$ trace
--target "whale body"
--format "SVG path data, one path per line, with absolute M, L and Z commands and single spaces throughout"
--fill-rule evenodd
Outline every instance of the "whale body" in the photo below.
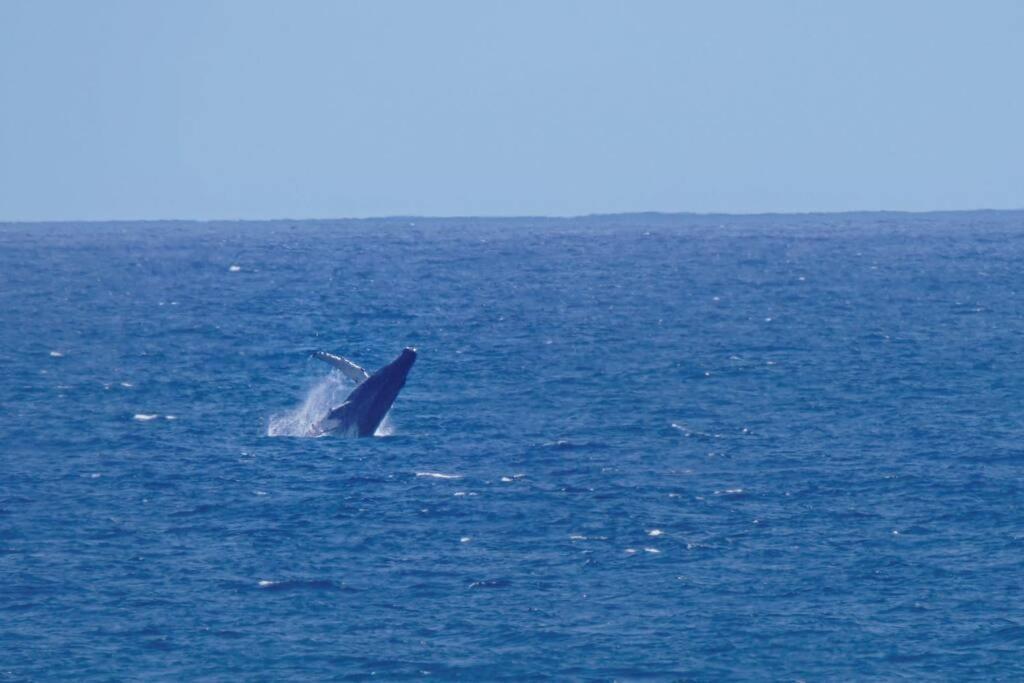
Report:
M 334 408 L 312 428 L 317 433 L 335 433 L 363 437 L 373 436 L 381 422 L 387 414 L 405 383 L 408 374 L 417 357 L 416 349 L 406 347 L 395 360 L 371 374 L 356 364 L 340 356 L 320 351 L 313 353 L 314 357 L 329 363 L 358 384 L 341 405 Z

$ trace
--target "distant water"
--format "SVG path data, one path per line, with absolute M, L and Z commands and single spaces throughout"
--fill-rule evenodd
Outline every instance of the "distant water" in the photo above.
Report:
M 1 225 L 0 241 L 0 680 L 255 680 L 351 678 L 809 680 L 1024 679 L 1024 213 L 711 217 L 645 215 L 572 219 Z M 272 437 L 303 421 L 302 408 L 347 391 L 308 351 L 337 351 L 372 369 L 390 361 L 407 344 L 421 353 L 391 416 L 391 436 L 371 439 Z

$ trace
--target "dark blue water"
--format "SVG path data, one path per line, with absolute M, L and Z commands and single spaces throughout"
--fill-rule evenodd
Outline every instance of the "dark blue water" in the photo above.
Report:
M 733 217 L 639 216 L 557 220 L 412 220 L 191 224 L 3 225 L 0 233 L 0 679 L 280 679 L 340 678 L 587 679 L 1021 679 L 1024 668 L 1024 213 Z M 275 420 L 302 420 L 301 407 L 345 389 L 309 352 L 321 348 L 342 353 L 371 369 L 387 363 L 407 344 L 421 354 L 391 415 L 391 436 L 368 439 L 268 437 Z

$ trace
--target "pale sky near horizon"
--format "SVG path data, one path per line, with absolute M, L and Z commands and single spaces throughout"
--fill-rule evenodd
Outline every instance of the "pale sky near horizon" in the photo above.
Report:
M 114 1 L 0 0 L 0 220 L 308 218 L 402 215 L 565 215 L 635 211 L 732 212 L 1023 208 L 1024 196 L 1024 2 L 845 1 L 841 2 L 498 1 Z

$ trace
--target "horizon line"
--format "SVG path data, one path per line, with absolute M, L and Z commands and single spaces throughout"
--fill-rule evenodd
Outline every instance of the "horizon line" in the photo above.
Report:
M 299 217 L 284 216 L 268 218 L 165 218 L 57 219 L 0 220 L 0 225 L 108 224 L 115 223 L 234 223 L 238 222 L 259 223 L 282 222 L 374 221 L 431 220 L 554 220 L 568 221 L 583 219 L 648 216 L 666 218 L 677 217 L 700 218 L 721 217 L 744 218 L 772 216 L 832 216 L 874 214 L 928 215 L 933 214 L 972 213 L 1015 213 L 1024 211 L 1024 207 L 1012 208 L 934 209 L 914 210 L 890 209 L 861 209 L 837 210 L 728 212 L 724 211 L 632 211 L 577 214 L 462 214 L 440 215 L 418 214 L 397 214 L 373 216 Z

